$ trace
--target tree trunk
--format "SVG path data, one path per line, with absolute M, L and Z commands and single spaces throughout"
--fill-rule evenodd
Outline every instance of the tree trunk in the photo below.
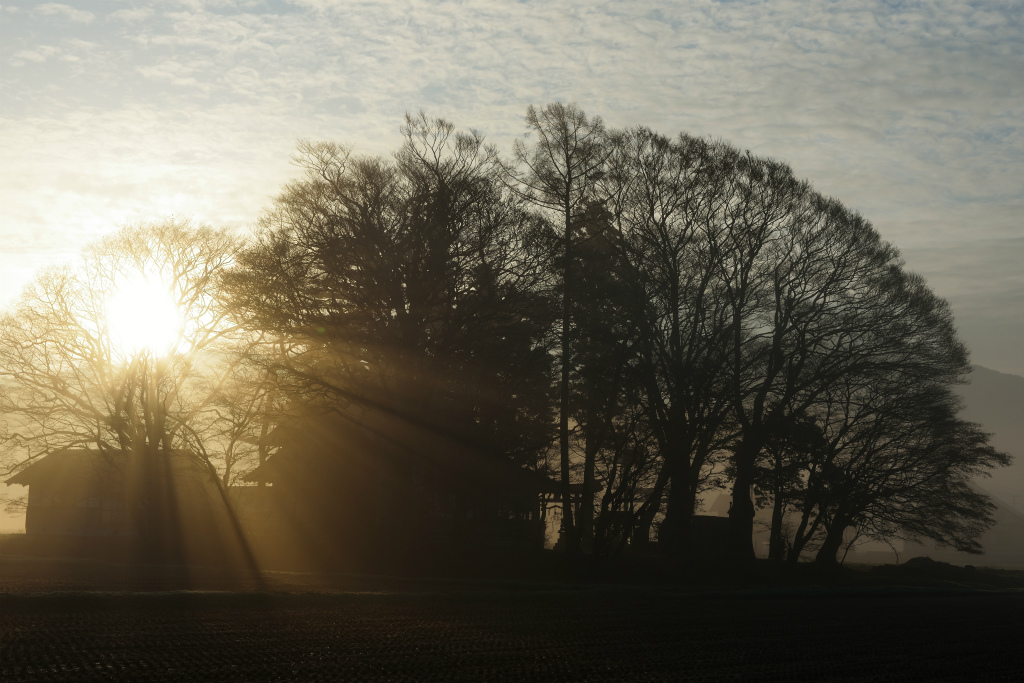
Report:
M 143 362 L 139 401 L 142 412 L 139 423 L 135 427 L 135 437 L 131 446 L 136 470 L 135 500 L 134 505 L 141 522 L 138 526 L 140 548 L 146 561 L 164 563 L 177 563 L 184 560 L 184 551 L 180 512 L 176 493 L 171 449 L 165 431 L 166 419 L 165 408 L 158 391 L 160 368 Z
M 661 499 L 668 481 L 668 470 L 663 466 L 661 470 L 651 493 L 648 498 L 637 512 L 636 519 L 633 526 L 632 538 L 635 545 L 647 544 L 650 537 L 650 531 L 653 521 L 661 507 Z
M 584 455 L 583 489 L 580 497 L 579 512 L 576 523 L 579 538 L 584 547 L 591 547 L 594 536 L 593 522 L 594 514 L 594 491 L 596 460 L 596 456 L 602 445 L 604 426 L 598 423 L 598 412 L 591 401 L 588 410 L 586 429 Z
M 684 557 L 690 553 L 692 521 L 695 504 L 695 490 L 691 483 L 688 453 L 674 443 L 667 452 L 665 465 L 669 473 L 669 492 L 664 520 L 659 531 L 659 546 L 667 556 Z
M 753 439 L 744 438 L 735 454 L 736 474 L 734 482 L 731 508 L 729 514 L 729 530 L 727 556 L 730 562 L 736 565 L 743 566 L 753 563 L 755 559 L 752 540 L 755 510 L 751 496 L 756 458 L 760 450 L 760 442 Z
M 800 555 L 807 543 L 813 536 L 817 528 L 820 518 L 820 514 L 810 526 L 810 530 L 808 530 L 810 516 L 813 509 L 813 505 L 806 507 L 802 514 L 800 523 L 795 533 L 792 547 L 788 550 L 787 561 L 792 564 L 796 564 L 799 560 Z
M 561 359 L 559 436 L 560 450 L 560 466 L 562 497 L 562 517 L 561 542 L 565 550 L 571 554 L 579 551 L 579 537 L 576 531 L 573 518 L 569 449 L 570 375 L 571 364 L 570 332 L 571 298 L 571 265 L 573 256 L 571 246 L 571 210 L 567 201 L 564 208 L 565 225 L 564 230 L 564 269 L 562 300 Z
M 132 505 L 138 516 L 137 530 L 139 535 L 139 547 L 144 561 L 160 563 L 176 563 L 184 560 L 184 551 L 179 507 L 172 477 L 172 464 L 169 459 L 171 455 L 158 445 L 142 444 L 133 456 L 138 460 Z
M 846 524 L 834 522 L 829 529 L 824 542 L 818 552 L 815 558 L 815 564 L 828 566 L 837 565 L 837 559 L 838 551 L 842 545 Z
M 270 424 L 270 415 L 276 394 L 275 389 L 269 388 L 263 400 L 262 421 L 258 445 L 258 465 L 261 469 L 266 463 L 269 451 L 268 439 Z M 272 371 L 267 374 L 271 382 L 277 382 L 277 377 L 276 372 Z M 258 486 L 263 489 L 266 485 L 265 474 L 258 480 Z
M 769 549 L 769 559 L 777 563 L 782 562 L 785 558 L 785 541 L 782 528 L 784 519 L 785 503 L 782 470 L 782 457 L 781 452 L 776 452 L 775 463 L 775 473 L 773 510 Z
M 782 528 L 784 516 L 785 503 L 781 494 L 776 494 L 773 509 L 772 522 L 769 549 L 769 559 L 777 563 L 781 563 L 785 558 L 785 541 Z
M 820 506 L 813 523 L 809 523 L 811 515 L 817 505 L 818 495 L 814 471 L 807 484 L 807 489 L 804 495 L 800 523 L 794 535 L 793 545 L 788 554 L 787 561 L 792 564 L 797 563 L 802 550 L 813 536 L 822 519 L 822 510 Z

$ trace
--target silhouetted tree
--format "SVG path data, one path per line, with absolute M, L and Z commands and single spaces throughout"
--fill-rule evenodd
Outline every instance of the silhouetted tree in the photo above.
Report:
M 627 383 L 614 417 L 602 435 L 601 447 L 596 454 L 597 460 L 598 482 L 602 484 L 601 496 L 594 525 L 593 555 L 598 558 L 623 552 L 627 542 L 640 548 L 647 542 L 650 532 L 650 524 L 644 516 L 647 510 L 658 508 L 652 501 L 659 475 L 663 468 L 657 443 L 647 422 L 642 400 L 634 393 L 638 386 L 634 383 Z
M 637 337 L 633 316 L 636 302 L 631 298 L 633 292 L 622 280 L 616 235 L 609 216 L 602 203 L 595 203 L 577 221 L 573 289 L 571 339 L 576 368 L 571 385 L 574 422 L 582 456 L 582 474 L 578 508 L 574 519 L 580 540 L 590 548 L 594 538 L 595 494 L 603 483 L 604 495 L 619 495 L 620 504 L 629 499 L 629 507 L 601 505 L 599 515 L 615 515 L 620 528 L 635 506 L 632 496 L 624 497 L 623 486 L 636 485 L 635 478 L 652 463 L 637 440 L 643 431 L 633 413 L 638 402 L 640 388 L 636 369 Z M 618 538 L 628 537 L 629 529 L 614 531 Z M 603 529 L 610 529 L 608 519 L 598 525 Z M 624 449 L 633 454 L 626 457 Z
M 638 353 L 637 371 L 649 423 L 665 464 L 642 511 L 642 526 L 648 526 L 660 507 L 664 489 L 669 491 L 664 520 L 659 531 L 659 542 L 668 553 L 686 552 L 689 547 L 689 532 L 698 497 L 715 465 L 714 460 L 731 439 L 728 423 L 730 404 L 725 380 L 728 320 L 711 248 L 711 232 L 720 230 L 720 213 L 725 188 L 723 159 L 732 152 L 723 146 L 684 136 L 671 140 L 642 127 L 616 136 L 615 152 L 605 186 L 616 227 L 619 267 L 634 304 L 629 320 L 636 330 Z
M 269 372 L 256 350 L 260 346 L 265 346 L 259 338 L 254 338 L 242 351 L 241 357 L 234 359 L 231 373 L 220 380 L 214 391 L 214 396 L 209 409 L 211 430 L 217 434 L 220 461 L 218 469 L 224 488 L 234 484 L 238 479 L 265 462 L 272 449 L 268 437 L 283 407 L 280 399 L 284 397 L 273 371 Z
M 893 432 L 886 448 L 860 452 L 854 462 L 844 462 L 831 481 L 833 508 L 826 513 L 825 535 L 815 561 L 827 564 L 835 563 L 846 529 L 855 529 L 859 535 L 880 540 L 900 539 L 918 542 L 928 539 L 963 552 L 979 554 L 983 551 L 978 538 L 993 524 L 991 513 L 995 508 L 989 498 L 973 487 L 972 480 L 989 474 L 992 469 L 1009 464 L 1010 456 L 996 451 L 987 443 L 988 439 L 975 425 L 953 418 L 948 406 L 932 404 L 929 415 L 919 422 L 906 425 L 903 432 Z
M 852 375 L 828 389 L 814 409 L 823 444 L 809 452 L 804 477 L 806 484 L 800 500 L 800 517 L 789 558 L 794 562 L 814 539 L 821 540 L 815 561 L 834 564 L 846 531 L 853 528 L 860 535 L 880 539 L 929 539 L 970 552 L 979 552 L 977 538 L 990 523 L 991 504 L 969 485 L 972 479 L 1008 462 L 1008 457 L 993 450 L 976 427 L 956 418 L 959 405 L 941 374 L 942 358 L 932 357 L 933 379 L 922 373 L 926 366 L 894 368 L 867 377 Z M 935 303 L 939 322 L 949 310 L 926 291 L 903 292 L 910 300 L 920 297 Z M 958 349 L 950 348 L 945 362 L 957 363 Z
M 769 559 L 780 562 L 786 558 L 789 540 L 784 527 L 786 511 L 804 496 L 807 489 L 804 475 L 814 467 L 827 445 L 819 427 L 813 420 L 803 415 L 794 415 L 767 427 L 768 435 L 762 457 L 758 464 L 755 482 L 755 490 L 764 501 L 770 501 L 772 508 L 769 547 Z
M 890 363 L 892 350 L 899 347 L 898 312 L 888 305 L 893 273 L 900 269 L 897 251 L 880 239 L 869 223 L 832 200 L 822 198 L 794 178 L 787 166 L 738 154 L 731 177 L 732 188 L 721 218 L 726 229 L 713 235 L 712 244 L 730 317 L 730 380 L 734 415 L 740 431 L 735 451 L 730 546 L 733 557 L 740 562 L 752 559 L 751 535 L 754 507 L 750 496 L 757 463 L 774 424 L 783 424 L 806 411 L 825 390 L 849 373 L 874 365 Z M 881 328 L 886 334 L 871 334 Z
M 735 316 L 735 409 L 742 432 L 735 459 L 732 550 L 735 558 L 749 557 L 751 507 L 748 480 L 765 451 L 800 456 L 786 464 L 780 460 L 773 469 L 779 485 L 776 496 L 788 496 L 801 489 L 803 511 L 790 554 L 796 558 L 821 523 L 828 531 L 820 556 L 834 561 L 844 533 L 871 496 L 863 496 L 853 505 L 837 482 L 853 483 L 838 462 L 856 452 L 859 469 L 869 461 L 895 463 L 880 446 L 921 430 L 937 429 L 946 420 L 918 417 L 914 427 L 893 418 L 901 412 L 889 403 L 886 420 L 873 422 L 873 429 L 882 429 L 869 437 L 863 430 L 868 395 L 881 396 L 881 387 L 891 386 L 892 377 L 901 377 L 897 398 L 916 394 L 922 406 L 928 391 L 944 392 L 968 370 L 966 351 L 957 340 L 947 305 L 931 293 L 919 278 L 905 273 L 895 249 L 880 240 L 869 224 L 840 206 L 784 179 L 772 183 L 793 191 L 768 205 L 779 212 L 780 222 L 751 244 L 747 234 L 730 246 L 729 297 Z M 773 557 L 780 557 L 781 500 L 776 498 Z M 981 469 L 999 463 L 976 450 L 972 462 Z M 801 456 L 807 468 L 802 488 L 787 469 L 801 466 Z M 877 472 L 867 489 L 887 490 Z M 936 465 L 942 459 L 938 451 L 925 448 Z M 950 484 L 959 476 L 948 461 Z M 973 516 L 960 507 L 964 524 Z M 757 218 L 765 215 L 759 198 Z M 785 492 L 782 479 L 795 485 Z M 790 435 L 780 444 L 779 435 Z
M 248 327 L 275 339 L 275 351 L 265 356 L 267 365 L 299 392 L 291 399 L 317 403 L 323 408 L 344 411 L 347 404 L 370 406 L 529 463 L 549 441 L 549 356 L 543 343 L 553 315 L 544 292 L 550 238 L 546 226 L 504 187 L 492 151 L 475 132 L 457 132 L 449 122 L 422 116 L 406 118 L 404 143 L 392 159 L 356 156 L 336 143 L 301 143 L 296 161 L 306 175 L 288 184 L 260 220 L 259 242 L 239 257 L 237 267 L 226 280 L 238 315 Z
M 560 227 L 560 240 L 557 248 L 559 267 L 561 300 L 559 346 L 560 377 L 559 382 L 559 456 L 562 491 L 562 540 L 569 553 L 579 549 L 580 538 L 573 519 L 570 465 L 570 382 L 574 367 L 571 338 L 575 275 L 573 271 L 578 230 L 595 200 L 596 182 L 604 175 L 606 159 L 610 153 L 605 128 L 601 117 L 589 117 L 576 105 L 555 102 L 540 109 L 528 107 L 525 121 L 530 133 L 537 136 L 532 147 L 516 140 L 514 151 L 515 166 L 506 169 L 522 196 L 549 213 L 551 222 Z

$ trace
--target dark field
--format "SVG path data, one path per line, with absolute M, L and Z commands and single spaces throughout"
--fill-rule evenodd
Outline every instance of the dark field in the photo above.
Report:
M 1018 589 L 982 590 L 955 584 L 792 587 L 576 586 L 561 584 L 322 577 L 299 574 L 268 574 L 261 592 L 225 591 L 231 576 L 154 568 L 141 571 L 114 565 L 7 560 L 0 561 L 0 677 L 3 681 L 164 680 L 251 681 L 777 681 L 800 680 L 841 681 L 1024 681 L 1024 593 Z M 172 590 L 186 584 L 211 590 Z M 111 591 L 115 583 L 131 590 Z

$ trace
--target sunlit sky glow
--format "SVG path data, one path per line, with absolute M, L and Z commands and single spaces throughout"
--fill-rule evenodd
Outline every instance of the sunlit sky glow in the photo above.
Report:
M 181 341 L 183 317 L 168 285 L 156 274 L 140 273 L 131 277 L 123 278 L 106 303 L 106 326 L 112 345 L 123 357 L 128 358 L 139 352 L 151 352 L 159 357 L 173 350 Z
M 797 174 L 867 216 L 952 305 L 976 363 L 1024 375 L 1024 21 L 1024 1 L 830 2 L 600 1 L 499 2 L 495 0 L 376 2 L 314 0 L 230 2 L 229 1 L 16 3 L 0 5 L 0 306 L 10 303 L 38 266 L 67 259 L 88 241 L 129 221 L 185 216 L 216 225 L 248 226 L 285 180 L 297 174 L 289 162 L 296 138 L 337 139 L 370 153 L 394 148 L 403 113 L 420 109 L 482 132 L 507 151 L 528 105 L 572 100 L 615 127 L 643 123 L 663 131 L 711 135 L 792 164 Z

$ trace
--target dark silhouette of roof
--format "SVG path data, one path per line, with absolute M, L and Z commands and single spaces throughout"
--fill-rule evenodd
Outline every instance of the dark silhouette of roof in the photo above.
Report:
M 123 463 L 125 457 L 120 454 L 105 455 L 93 449 L 62 449 L 37 458 L 4 482 L 8 485 L 16 485 L 29 486 L 41 480 L 54 480 L 60 478 L 79 478 L 86 476 L 116 474 Z

